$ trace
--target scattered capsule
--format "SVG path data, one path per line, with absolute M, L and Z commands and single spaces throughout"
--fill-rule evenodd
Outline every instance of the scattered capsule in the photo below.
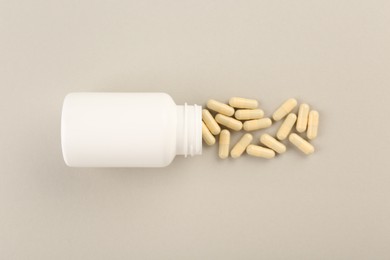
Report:
M 202 112 L 202 118 L 207 127 L 213 135 L 218 135 L 221 131 L 221 129 L 217 122 L 216 122 L 214 118 L 211 114 L 207 109 L 203 109 Z
M 282 143 L 275 139 L 275 138 L 268 134 L 262 134 L 260 138 L 260 142 L 269 148 L 280 154 L 285 152 L 286 150 L 286 146 Z
M 253 109 L 258 107 L 258 101 L 254 99 L 249 99 L 238 97 L 231 97 L 229 101 L 229 105 L 236 108 L 242 108 Z
M 273 119 L 276 121 L 278 121 L 282 119 L 283 118 L 294 109 L 297 104 L 297 100 L 293 98 L 290 98 L 281 105 L 273 114 Z
M 247 120 L 258 119 L 263 118 L 264 114 L 264 111 L 260 109 L 240 109 L 235 111 L 235 118 L 239 120 Z
M 215 138 L 211 133 L 203 121 L 202 122 L 202 134 L 203 140 L 204 140 L 206 144 L 211 145 L 215 144 Z
M 311 140 L 316 138 L 318 133 L 319 115 L 319 114 L 317 111 L 313 110 L 309 112 L 308 123 L 307 137 Z
M 220 124 L 235 131 L 238 131 L 242 129 L 242 127 L 243 123 L 231 117 L 226 116 L 222 114 L 217 114 L 215 118 L 216 121 Z
M 256 145 L 250 144 L 246 149 L 247 154 L 251 155 L 252 156 L 264 158 L 270 159 L 275 157 L 275 153 L 273 150 Z
M 251 134 L 247 133 L 241 137 L 241 139 L 235 144 L 236 145 L 232 148 L 231 153 L 232 158 L 236 158 L 240 157 L 247 147 L 251 142 L 253 140 L 253 136 Z
M 219 157 L 222 159 L 226 159 L 229 155 L 230 137 L 230 132 L 226 129 L 225 129 L 220 132 L 219 141 Z
M 245 121 L 243 127 L 245 131 L 252 131 L 267 128 L 271 126 L 272 124 L 272 120 L 269 118 L 261 118 L 263 119 L 259 119 L 253 120 Z
M 207 107 L 212 110 L 224 115 L 229 116 L 233 116 L 234 112 L 234 108 L 233 108 L 228 105 L 217 101 L 212 99 L 210 99 L 207 103 Z
M 295 123 L 297 119 L 297 117 L 294 113 L 290 113 L 286 118 L 280 127 L 276 135 L 279 140 L 285 140 L 289 134 Z
M 308 104 L 302 103 L 299 107 L 297 122 L 296 127 L 297 132 L 301 133 L 307 130 L 308 118 L 310 108 Z
M 314 146 L 312 145 L 307 141 L 295 133 L 292 133 L 289 137 L 289 141 L 293 144 L 300 150 L 307 155 L 308 155 L 314 152 Z

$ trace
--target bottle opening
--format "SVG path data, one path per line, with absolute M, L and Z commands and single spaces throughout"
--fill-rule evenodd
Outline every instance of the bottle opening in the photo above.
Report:
M 198 155 L 202 154 L 202 121 L 201 106 L 196 105 L 189 105 L 188 106 L 186 102 L 184 105 L 177 105 L 177 139 L 176 146 L 177 154 L 187 156 L 191 156 Z

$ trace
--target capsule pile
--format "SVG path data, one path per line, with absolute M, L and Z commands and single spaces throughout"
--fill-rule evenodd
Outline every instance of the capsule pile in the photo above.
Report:
M 272 117 L 265 117 L 264 111 L 260 109 L 257 100 L 238 97 L 232 97 L 227 104 L 212 99 L 207 102 L 207 109 L 202 109 L 202 135 L 204 142 L 208 145 L 214 145 L 219 137 L 219 147 L 218 154 L 221 159 L 227 159 L 229 155 L 233 158 L 238 158 L 245 152 L 249 155 L 269 159 L 274 158 L 276 154 L 281 154 L 286 152 L 287 148 L 283 141 L 287 139 L 302 152 L 307 155 L 312 154 L 315 150 L 313 145 L 308 141 L 315 139 L 318 133 L 319 114 L 317 110 L 312 110 L 308 104 L 304 103 L 300 104 L 297 115 L 293 111 L 298 105 L 297 99 L 291 98 L 287 100 L 272 114 Z M 275 135 L 266 132 L 254 141 L 253 133 L 244 133 L 236 144 L 231 147 L 231 131 L 237 132 L 240 131 L 250 132 L 269 128 L 276 122 L 284 119 Z M 296 133 L 293 132 L 294 126 Z

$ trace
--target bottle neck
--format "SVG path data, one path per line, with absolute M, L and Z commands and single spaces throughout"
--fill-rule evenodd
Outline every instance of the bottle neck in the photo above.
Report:
M 177 115 L 176 154 L 180 155 L 184 155 L 185 157 L 190 156 L 198 155 L 202 154 L 202 121 L 201 106 L 195 105 L 189 105 L 188 106 L 186 102 L 184 105 L 177 105 Z

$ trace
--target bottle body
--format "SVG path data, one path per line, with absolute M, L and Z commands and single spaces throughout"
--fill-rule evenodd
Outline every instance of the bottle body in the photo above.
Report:
M 164 93 L 71 93 L 65 97 L 62 113 L 61 132 L 62 149 L 65 162 L 68 166 L 79 167 L 163 167 L 169 165 L 177 154 L 190 155 L 201 154 L 202 147 L 201 136 L 201 108 L 197 106 L 177 106 L 170 96 Z

